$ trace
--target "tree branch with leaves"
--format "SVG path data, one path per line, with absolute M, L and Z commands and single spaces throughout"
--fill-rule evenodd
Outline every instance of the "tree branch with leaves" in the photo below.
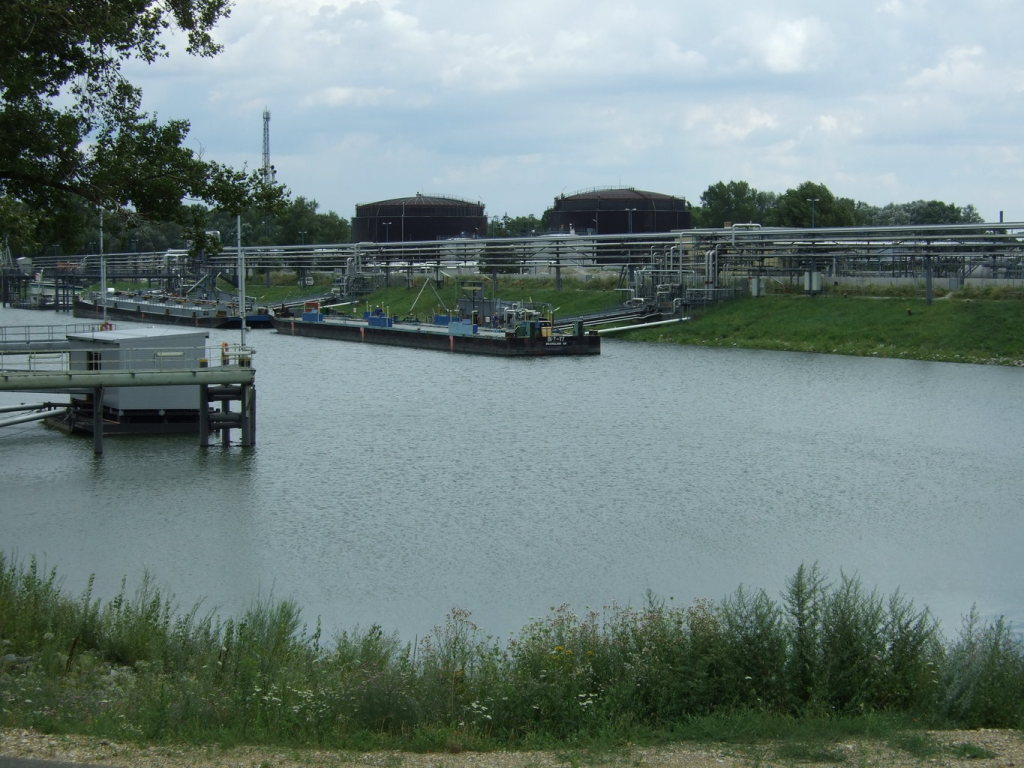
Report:
M 230 0 L 6 0 L 0 4 L 0 28 L 4 29 L 5 45 L 0 47 L 0 196 L 41 212 L 66 207 L 69 195 L 108 211 L 127 211 L 150 220 L 186 220 L 190 203 L 198 202 L 235 211 L 258 205 L 272 205 L 284 198 L 284 188 L 267 184 L 258 172 L 244 173 L 205 159 L 184 145 L 191 126 L 183 119 L 162 123 L 141 110 L 142 94 L 122 73 L 122 64 L 132 59 L 151 63 L 169 54 L 161 36 L 170 29 L 186 34 L 188 54 L 209 58 L 221 50 L 211 34 L 216 24 L 230 13 Z M 11 225 L 0 220 L 0 230 Z

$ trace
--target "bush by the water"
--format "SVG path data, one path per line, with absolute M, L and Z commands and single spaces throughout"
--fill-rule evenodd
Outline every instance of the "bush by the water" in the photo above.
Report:
M 955 639 L 946 641 L 933 617 L 900 594 L 881 596 L 845 574 L 831 584 L 816 566 L 800 566 L 779 599 L 743 587 L 724 600 L 677 607 L 651 596 L 643 608 L 618 607 L 577 615 L 565 607 L 527 625 L 509 641 L 497 642 L 475 627 L 468 612 L 457 610 L 426 636 L 410 644 L 376 626 L 343 632 L 328 642 L 302 624 L 299 606 L 289 600 L 260 602 L 239 618 L 221 619 L 195 609 L 181 614 L 147 577 L 132 596 L 124 591 L 109 603 L 94 599 L 90 589 L 76 599 L 64 593 L 55 571 L 42 571 L 34 559 L 22 564 L 0 555 L 0 725 L 128 738 L 319 745 L 358 748 L 400 745 L 420 749 L 468 748 L 595 739 L 634 739 L 737 711 L 788 719 L 894 714 L 932 725 L 967 727 L 1024 726 L 1024 646 L 1003 621 L 983 623 L 971 614 Z

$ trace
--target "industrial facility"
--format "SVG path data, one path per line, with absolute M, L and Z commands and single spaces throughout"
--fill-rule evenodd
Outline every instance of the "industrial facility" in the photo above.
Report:
M 566 196 L 556 197 L 550 215 L 550 227 L 553 232 L 596 235 L 668 232 L 692 227 L 692 216 L 689 203 L 684 199 L 668 195 L 629 188 L 597 188 Z
M 441 240 L 462 237 L 466 238 L 483 237 L 487 235 L 487 220 L 482 203 L 441 196 L 417 194 L 412 196 L 357 205 L 351 224 L 353 242 L 369 242 L 382 243 Z

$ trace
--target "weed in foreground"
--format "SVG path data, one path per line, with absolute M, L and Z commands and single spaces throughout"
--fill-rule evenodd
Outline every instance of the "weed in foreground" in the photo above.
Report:
M 837 764 L 846 762 L 849 758 L 849 754 L 840 747 L 833 744 L 821 743 L 788 742 L 777 745 L 773 751 L 775 759 L 788 761 Z
M 967 743 L 960 743 L 951 746 L 947 751 L 952 756 L 956 758 L 967 759 L 992 759 L 998 757 L 998 754 L 986 748 Z
M 751 744 L 788 743 L 791 749 L 822 750 L 851 737 L 901 741 L 904 750 L 926 753 L 933 748 L 914 728 L 937 723 L 955 727 L 1018 727 L 1024 720 L 1024 644 L 1004 621 L 985 624 L 972 614 L 957 640 L 947 647 L 929 613 L 897 595 L 884 599 L 845 574 L 833 585 L 814 566 L 798 569 L 780 603 L 761 591 L 741 589 L 728 598 L 680 607 L 653 598 L 641 609 L 616 606 L 578 616 L 565 606 L 530 624 L 504 645 L 483 634 L 466 611 L 457 610 L 413 648 L 377 627 L 340 634 L 328 648 L 301 623 L 299 606 L 290 601 L 261 601 L 235 620 L 180 613 L 148 580 L 130 597 L 125 590 L 109 603 L 63 595 L 54 572 L 43 572 L 33 560 L 23 567 L 0 557 L 0 725 L 123 739 L 451 752 L 505 748 L 573 749 L 607 755 L 625 743 L 657 743 L 669 740 Z

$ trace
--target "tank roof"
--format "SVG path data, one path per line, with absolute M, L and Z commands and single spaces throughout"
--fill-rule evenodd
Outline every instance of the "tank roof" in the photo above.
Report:
M 417 193 L 416 195 L 372 202 L 361 205 L 394 205 L 417 206 L 434 206 L 455 205 L 459 206 L 468 205 L 480 205 L 480 202 L 461 199 L 453 197 L 438 195 L 425 195 L 421 193 Z
M 683 199 L 676 196 L 642 190 L 631 187 L 617 187 L 613 188 L 594 188 L 580 191 L 568 196 L 561 196 L 557 199 L 579 200 L 584 199 L 615 199 L 622 200 Z

